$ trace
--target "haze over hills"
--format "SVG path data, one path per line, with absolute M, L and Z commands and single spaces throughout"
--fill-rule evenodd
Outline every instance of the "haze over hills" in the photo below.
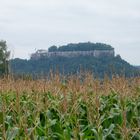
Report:
M 12 72 L 16 74 L 30 74 L 34 75 L 39 74 L 48 74 L 51 70 L 55 72 L 55 71 L 59 71 L 60 73 L 67 74 L 75 74 L 80 72 L 80 70 L 93 72 L 95 76 L 103 77 L 106 75 L 110 76 L 115 75 L 123 75 L 127 77 L 131 77 L 140 75 L 140 71 L 135 67 L 129 64 L 129 63 L 122 59 L 119 55 L 115 56 L 115 51 L 113 47 L 109 45 L 101 43 L 95 43 L 87 42 L 85 43 L 81 43 L 64 45 L 59 47 L 55 46 L 51 46 L 48 50 L 39 50 L 32 54 L 30 60 L 18 59 L 11 60 L 11 64 Z
M 136 68 L 140 69 L 140 66 L 136 66 Z

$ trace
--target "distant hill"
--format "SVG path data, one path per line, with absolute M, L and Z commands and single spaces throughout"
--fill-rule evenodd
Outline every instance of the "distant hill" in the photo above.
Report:
M 40 56 L 36 58 L 38 59 L 32 59 L 28 60 L 18 59 L 11 60 L 11 68 L 14 74 L 30 74 L 34 75 L 39 74 L 48 74 L 51 70 L 54 72 L 59 71 L 60 73 L 67 74 L 76 74 L 80 72 L 81 70 L 85 71 L 89 71 L 94 73 L 94 75 L 102 78 L 105 75 L 111 76 L 112 75 L 122 75 L 127 77 L 131 77 L 140 75 L 140 70 L 131 65 L 120 57 L 119 55 L 117 56 L 111 55 L 105 55 L 107 54 L 103 52 L 106 50 L 107 51 L 114 51 L 114 48 L 109 45 L 107 45 L 100 43 L 96 44 L 87 42 L 89 43 L 87 43 L 69 44 L 64 46 L 58 47 L 54 46 L 49 48 L 49 54 L 53 54 L 52 56 L 48 55 L 48 51 L 40 51 L 36 53 L 34 55 Z M 64 51 L 68 53 L 71 52 L 71 55 L 69 54 L 70 57 L 65 57 L 68 55 L 64 55 L 66 53 L 61 53 L 62 55 L 53 55 L 57 53 L 54 52 L 64 52 Z M 100 56 L 99 54 L 97 58 L 96 55 L 90 55 L 93 53 L 89 53 L 95 50 L 96 50 L 100 51 L 96 54 L 102 53 L 101 54 Z M 70 56 L 77 51 L 78 53 L 83 52 L 80 54 L 84 54 L 86 53 L 88 55 L 76 55 Z M 54 50 L 51 49 L 53 48 Z
M 140 69 L 140 66 L 136 66 L 136 68 Z

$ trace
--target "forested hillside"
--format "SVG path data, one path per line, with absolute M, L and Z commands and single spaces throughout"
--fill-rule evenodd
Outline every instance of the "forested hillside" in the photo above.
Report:
M 95 58 L 88 56 L 83 56 L 81 57 L 74 57 L 70 58 L 62 57 L 57 57 L 45 58 L 37 60 L 29 60 L 17 59 L 11 60 L 11 68 L 13 73 L 18 74 L 48 74 L 50 71 L 51 70 L 56 72 L 57 71 L 64 74 L 75 74 L 80 72 L 80 70 L 86 71 L 90 71 L 94 73 L 94 75 L 101 77 L 102 77 L 107 74 L 109 76 L 116 74 L 119 75 L 123 75 L 127 77 L 136 76 L 140 74 L 139 70 L 120 58 L 119 56 L 113 57 L 115 58 L 110 57 L 102 58 Z

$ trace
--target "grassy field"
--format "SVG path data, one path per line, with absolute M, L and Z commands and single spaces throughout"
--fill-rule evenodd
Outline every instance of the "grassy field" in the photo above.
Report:
M 87 74 L 76 76 L 72 76 L 65 78 L 58 75 L 52 75 L 49 79 L 43 80 L 27 80 L 20 79 L 14 80 L 11 78 L 0 79 L 0 139 L 5 140 L 140 140 L 140 78 L 136 78 L 126 79 L 123 77 L 113 77 L 111 81 L 107 77 L 101 81 L 97 79 L 92 78 L 91 74 L 87 73 Z

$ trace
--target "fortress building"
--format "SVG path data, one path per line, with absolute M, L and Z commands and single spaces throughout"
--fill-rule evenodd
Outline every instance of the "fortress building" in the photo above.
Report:
M 106 45 L 106 47 L 104 44 L 100 44 L 103 45 L 99 47 L 88 46 L 87 48 L 85 47 L 86 48 L 79 46 L 81 47 L 77 46 L 73 46 L 76 44 L 69 44 L 71 45 L 63 46 L 58 48 L 54 46 L 51 47 L 54 49 L 50 49 L 52 48 L 50 47 L 47 52 L 47 50 L 37 50 L 35 53 L 31 54 L 31 59 L 35 60 L 45 57 L 59 57 L 57 56 L 64 57 L 70 57 L 87 56 L 92 56 L 97 58 L 104 57 L 114 57 L 115 53 L 114 50 L 115 49 L 111 47 Z M 95 45 L 97 46 L 97 44 L 93 44 Z M 91 46 L 91 43 L 90 44 Z

